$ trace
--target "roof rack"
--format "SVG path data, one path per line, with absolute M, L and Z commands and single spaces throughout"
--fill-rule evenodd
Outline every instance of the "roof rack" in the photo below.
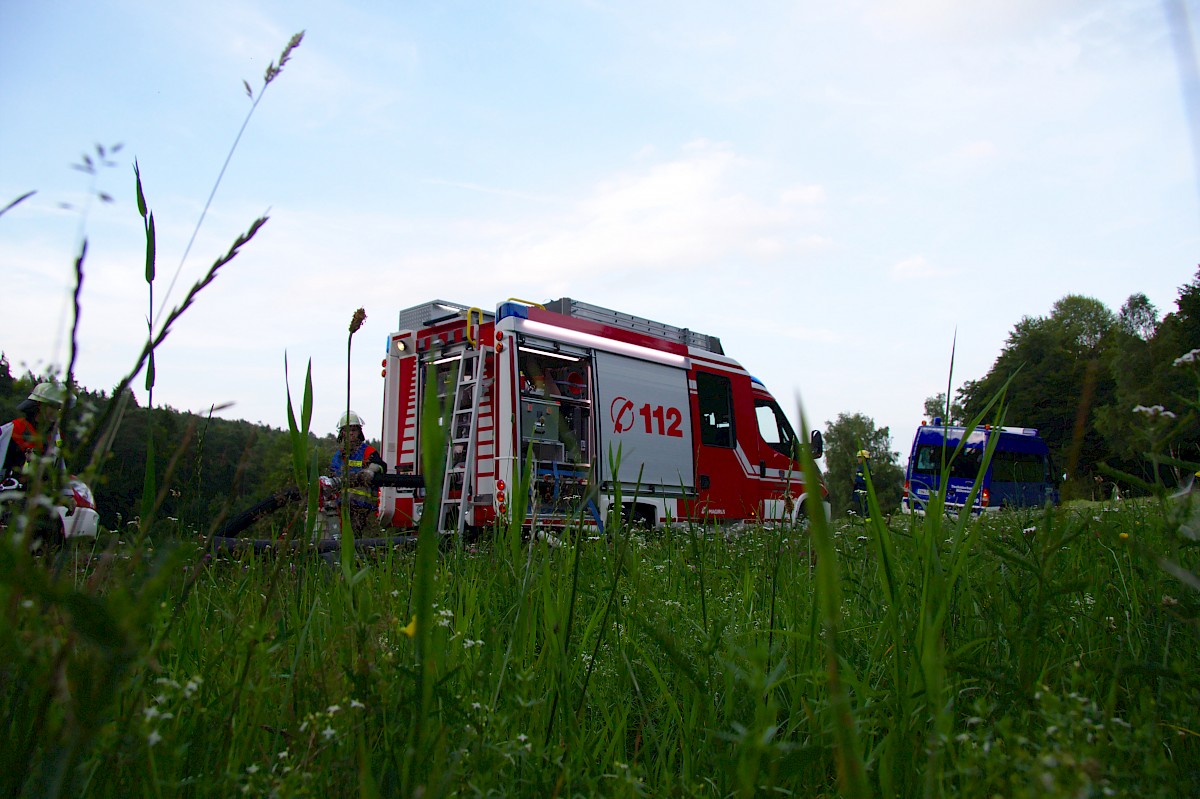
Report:
M 672 341 L 724 356 L 723 347 L 718 337 L 663 323 L 565 297 L 545 303 L 544 309 L 570 317 L 595 322 Z M 455 318 L 464 318 L 471 306 L 443 300 L 434 300 L 400 311 L 398 330 L 416 330 L 448 321 Z M 482 315 L 483 321 L 493 321 L 494 313 L 485 311 Z
M 465 317 L 467 312 L 471 307 L 463 304 L 442 300 L 434 300 L 400 311 L 398 330 L 418 330 L 425 327 L 442 323 L 457 317 Z M 484 321 L 489 321 L 494 317 L 494 313 L 483 311 L 482 316 Z
M 565 297 L 545 303 L 546 310 L 571 317 L 596 322 L 677 342 L 720 355 L 725 354 L 719 338 L 625 313 Z

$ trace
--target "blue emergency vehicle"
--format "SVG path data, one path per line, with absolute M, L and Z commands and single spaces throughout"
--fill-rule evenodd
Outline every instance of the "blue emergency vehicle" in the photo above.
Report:
M 960 426 L 944 425 L 936 418 L 932 424 L 921 423 L 914 438 L 906 472 L 902 511 L 923 514 L 931 496 L 940 489 L 943 466 L 948 470 L 945 509 L 953 511 L 965 505 L 977 478 L 990 440 L 996 439 L 990 462 L 982 473 L 982 482 L 972 504 L 972 513 L 995 511 L 1001 508 L 1042 507 L 1048 502 L 1057 504 L 1058 495 L 1048 446 L 1034 428 L 981 426 L 969 430 Z

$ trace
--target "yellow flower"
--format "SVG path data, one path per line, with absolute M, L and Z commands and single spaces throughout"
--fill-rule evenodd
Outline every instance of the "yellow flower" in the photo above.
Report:
M 414 615 L 408 625 L 400 629 L 402 633 L 411 638 L 416 637 L 417 619 L 415 615 Z
M 1119 538 L 1123 541 L 1127 540 L 1129 538 L 1129 534 L 1125 532 L 1123 532 L 1119 534 Z

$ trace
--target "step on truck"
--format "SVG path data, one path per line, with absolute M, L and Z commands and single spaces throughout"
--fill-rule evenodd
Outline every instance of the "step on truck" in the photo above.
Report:
M 422 407 L 431 400 L 440 403 L 447 454 L 440 492 L 438 530 L 459 533 L 510 519 L 518 486 L 528 479 L 527 523 L 551 528 L 580 522 L 602 528 L 610 515 L 621 511 L 627 521 L 651 528 L 674 522 L 795 522 L 805 511 L 808 492 L 814 489 L 827 516 L 829 509 L 824 485 L 806 486 L 798 459 L 799 445 L 792 427 L 767 388 L 724 352 L 718 338 L 565 298 L 541 304 L 509 299 L 490 311 L 446 301 L 432 301 L 402 311 L 383 363 L 384 393 L 381 453 L 393 476 L 414 476 L 408 485 L 436 485 L 422 476 Z M 380 491 L 380 520 L 393 527 L 408 528 L 419 524 L 424 488 L 387 486 Z M 811 443 L 814 457 L 820 457 L 821 435 L 814 431 Z

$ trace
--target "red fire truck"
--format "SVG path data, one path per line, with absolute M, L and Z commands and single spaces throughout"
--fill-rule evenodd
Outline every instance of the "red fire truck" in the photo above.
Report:
M 804 511 L 808 488 L 797 460 L 797 437 L 773 396 L 738 363 L 724 354 L 718 338 L 565 298 L 541 304 L 509 299 L 491 311 L 438 300 L 403 311 L 384 360 L 385 381 L 381 454 L 394 475 L 420 477 L 422 444 L 421 408 L 429 400 L 442 403 L 447 453 L 441 488 L 439 530 L 450 532 L 489 525 L 508 516 L 523 476 L 529 487 L 527 523 L 551 527 L 576 522 L 602 526 L 619 498 L 626 520 L 650 527 L 681 521 L 795 521 Z M 394 527 L 412 527 L 420 520 L 423 488 L 381 488 L 380 517 Z M 813 432 L 813 456 L 820 457 L 821 435 Z M 828 515 L 824 485 L 815 487 Z

